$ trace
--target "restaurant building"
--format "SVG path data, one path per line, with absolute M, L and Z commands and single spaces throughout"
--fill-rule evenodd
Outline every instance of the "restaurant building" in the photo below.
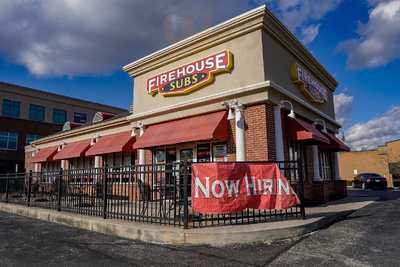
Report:
M 35 141 L 32 146 L 26 146 L 27 168 L 33 170 L 82 168 L 139 164 L 169 163 L 186 160 L 197 162 L 220 161 L 285 161 L 301 159 L 304 163 L 305 197 L 308 202 L 322 202 L 346 195 L 345 184 L 339 179 L 337 152 L 349 149 L 335 135 L 340 127 L 335 119 L 333 97 L 337 82 L 296 38 L 266 7 L 262 6 L 192 36 L 122 67 L 134 80 L 133 109 L 131 115 L 104 120 L 91 125 L 63 132 Z

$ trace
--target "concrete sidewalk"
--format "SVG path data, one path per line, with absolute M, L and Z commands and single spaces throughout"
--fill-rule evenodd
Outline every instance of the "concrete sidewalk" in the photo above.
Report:
M 306 208 L 307 219 L 304 220 L 300 219 L 254 224 L 187 229 L 176 227 L 156 225 L 131 222 L 108 219 L 104 221 L 102 218 L 86 216 L 70 213 L 38 208 L 29 208 L 24 206 L 4 203 L 0 203 L 0 211 L 11 213 L 46 221 L 57 223 L 110 235 L 147 242 L 155 243 L 187 245 L 193 245 L 206 244 L 214 246 L 221 246 L 230 244 L 264 242 L 268 242 L 301 236 L 327 226 L 345 217 L 356 210 L 360 209 L 374 202 L 377 198 L 363 197 L 349 197 L 339 201 L 331 202 L 322 206 Z

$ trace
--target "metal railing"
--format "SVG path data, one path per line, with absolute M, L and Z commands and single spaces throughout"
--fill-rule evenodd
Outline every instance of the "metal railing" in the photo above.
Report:
M 283 210 L 267 210 L 247 209 L 241 212 L 226 214 L 217 214 L 209 215 L 192 212 L 191 197 L 191 171 L 192 163 L 183 162 L 181 163 L 146 165 L 137 165 L 121 167 L 112 167 L 53 171 L 21 173 L 0 175 L 0 201 L 81 214 L 102 217 L 106 219 L 118 219 L 132 221 L 188 227 L 200 227 L 220 225 L 245 224 L 304 217 L 305 213 L 303 205 Z M 295 161 L 289 162 L 275 162 L 289 181 L 302 201 L 304 193 L 301 162 Z

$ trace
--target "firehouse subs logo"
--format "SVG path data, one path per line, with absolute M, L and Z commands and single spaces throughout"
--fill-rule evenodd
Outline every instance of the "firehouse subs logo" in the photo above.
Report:
M 321 104 L 327 102 L 327 88 L 320 83 L 316 78 L 299 65 L 296 63 L 291 66 L 291 76 L 293 81 L 306 96 L 311 100 L 317 103 Z
M 204 86 L 213 82 L 215 74 L 231 72 L 233 65 L 233 55 L 228 49 L 221 52 L 207 57 L 192 63 L 180 67 L 162 74 L 160 74 L 147 80 L 147 91 L 149 94 L 154 95 L 158 93 L 164 96 L 170 96 L 187 94 Z

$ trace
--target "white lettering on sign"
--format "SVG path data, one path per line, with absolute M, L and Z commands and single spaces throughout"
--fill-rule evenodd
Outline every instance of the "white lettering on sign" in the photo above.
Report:
M 165 96 L 169 96 L 186 94 L 193 91 L 214 81 L 214 76 L 219 73 L 230 72 L 233 67 L 233 55 L 228 49 L 221 52 L 207 57 L 183 66 L 158 75 L 147 80 L 147 92 L 152 95 L 154 95 L 158 93 Z
M 322 84 L 311 74 L 307 71 L 301 66 L 296 63 L 291 66 L 291 76 L 293 81 L 305 95 L 313 101 L 317 103 L 326 103 L 328 96 L 328 89 Z
M 195 180 L 194 192 L 195 198 L 199 198 L 201 194 L 205 198 L 222 198 L 226 196 L 235 198 L 240 195 L 242 183 L 240 183 L 240 180 L 244 179 L 244 184 L 247 196 L 270 195 L 290 195 L 295 193 L 287 180 L 281 179 L 279 178 L 275 180 L 269 178 L 261 179 L 257 179 L 254 176 L 250 177 L 246 176 L 241 179 L 233 179 L 225 180 L 225 184 L 222 179 L 216 179 L 210 183 L 210 177 L 205 177 L 204 185 L 199 177 L 195 177 L 194 182 Z

